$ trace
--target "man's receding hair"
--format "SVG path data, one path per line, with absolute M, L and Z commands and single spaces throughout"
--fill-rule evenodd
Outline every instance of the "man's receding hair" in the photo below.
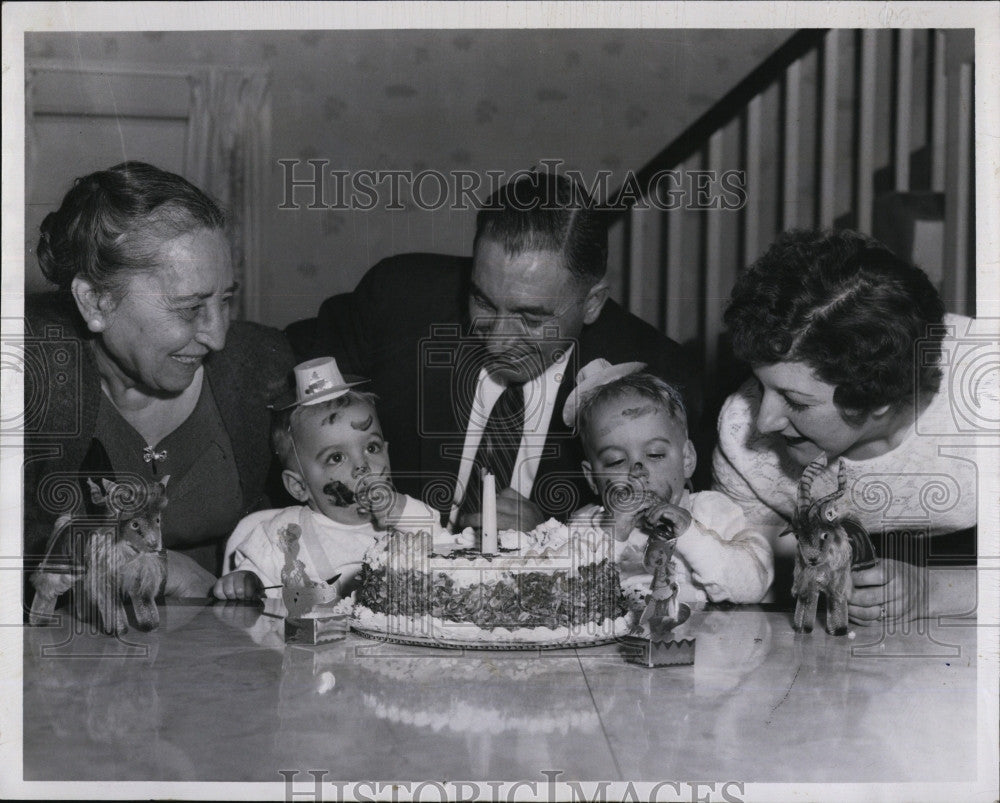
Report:
M 579 434 L 585 445 L 589 436 L 589 428 L 594 411 L 598 405 L 606 401 L 622 398 L 630 393 L 634 393 L 653 402 L 665 410 L 687 430 L 687 415 L 682 396 L 678 390 L 658 377 L 645 372 L 639 372 L 624 376 L 599 387 L 583 399 L 579 406 L 577 416 Z
M 492 194 L 477 215 L 474 252 L 484 238 L 496 242 L 512 257 L 533 250 L 553 251 L 560 254 L 567 270 L 576 278 L 591 283 L 598 281 L 606 274 L 608 250 L 607 217 L 580 184 L 560 174 L 531 172 L 510 182 Z
M 274 411 L 272 415 L 271 428 L 271 436 L 272 448 L 281 461 L 283 467 L 297 471 L 299 467 L 293 462 L 294 451 L 292 439 L 292 427 L 304 405 L 299 405 L 288 409 Z M 348 402 L 363 402 L 375 407 L 378 397 L 374 393 L 349 389 L 342 395 L 334 399 L 313 406 L 318 407 L 326 407 L 334 403 L 337 407 L 348 406 Z

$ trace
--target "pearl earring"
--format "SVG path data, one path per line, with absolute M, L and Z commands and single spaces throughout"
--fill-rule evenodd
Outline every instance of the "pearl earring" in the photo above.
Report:
M 94 318 L 89 321 L 89 326 L 90 330 L 94 332 L 98 332 L 102 330 L 103 326 L 102 322 L 98 319 Z

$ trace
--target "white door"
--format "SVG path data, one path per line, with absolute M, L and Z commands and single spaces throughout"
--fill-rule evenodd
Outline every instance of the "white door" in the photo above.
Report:
M 190 88 L 188 76 L 180 72 L 127 71 L 120 68 L 45 61 L 33 63 L 29 60 L 27 67 L 26 170 L 25 287 L 28 292 L 53 288 L 42 275 L 35 256 L 40 224 L 47 213 L 56 209 L 76 178 L 127 160 L 140 160 L 185 176 L 185 145 L 189 122 Z

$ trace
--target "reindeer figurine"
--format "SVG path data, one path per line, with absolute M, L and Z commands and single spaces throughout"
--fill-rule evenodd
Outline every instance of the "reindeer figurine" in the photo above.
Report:
M 794 631 L 809 633 L 813 629 L 820 592 L 825 594 L 827 608 L 826 631 L 835 636 L 846 635 L 848 631 L 848 601 L 852 588 L 851 569 L 873 566 L 877 561 L 867 532 L 861 524 L 843 512 L 840 505 L 847 486 L 846 468 L 842 460 L 838 466 L 838 487 L 836 491 L 814 502 L 810 501 L 812 483 L 825 467 L 825 457 L 821 456 L 807 466 L 799 482 L 797 509 L 791 525 L 797 542 L 792 591 L 797 600 L 794 616 Z
M 127 503 L 134 497 L 128 486 L 104 479 L 102 489 L 88 478 L 92 502 L 108 512 L 108 522 L 90 528 L 83 550 L 75 543 L 73 564 L 69 571 L 58 570 L 50 560 L 53 544 L 66 536 L 73 538 L 74 515 L 63 515 L 56 521 L 47 557 L 30 579 L 36 590 L 29 617 L 29 624 L 36 625 L 50 621 L 58 596 L 82 580 L 83 597 L 98 608 L 104 632 L 117 635 L 128 631 L 128 620 L 123 603 L 126 598 L 131 600 L 138 628 L 147 632 L 159 626 L 159 614 L 154 600 L 164 584 L 167 571 L 165 551 L 162 547 L 161 512 L 167 503 L 165 490 L 169 475 L 159 482 L 149 484 L 138 508 Z

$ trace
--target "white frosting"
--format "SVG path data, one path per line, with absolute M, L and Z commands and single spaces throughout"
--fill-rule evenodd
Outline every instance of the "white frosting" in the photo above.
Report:
M 454 704 L 437 711 L 409 707 L 406 702 L 393 703 L 379 698 L 376 694 L 366 693 L 362 696 L 365 704 L 381 719 L 439 731 L 446 729 L 457 732 L 496 733 L 507 730 L 528 730 L 545 733 L 566 734 L 570 732 L 595 730 L 599 723 L 596 712 L 584 710 L 555 713 L 539 709 L 531 714 L 518 716 L 506 711 L 456 700 Z
M 600 623 L 587 623 L 570 627 L 550 628 L 546 627 L 512 628 L 496 627 L 487 631 L 472 623 L 458 623 L 427 615 L 417 617 L 377 613 L 359 604 L 354 609 L 354 621 L 361 629 L 385 633 L 397 637 L 486 643 L 553 644 L 563 642 L 576 643 L 609 639 L 628 634 L 630 627 L 630 617 L 606 618 Z
M 579 567 L 614 559 L 614 544 L 602 529 L 591 526 L 571 527 L 551 519 L 528 533 L 505 529 L 498 534 L 501 549 L 514 551 L 491 556 L 473 555 L 452 556 L 455 550 L 466 548 L 471 539 L 469 528 L 456 535 L 445 533 L 434 540 L 428 532 L 396 532 L 381 536 L 366 554 L 364 561 L 374 568 L 387 567 L 393 571 L 415 570 L 429 573 L 438 568 L 460 577 L 469 569 L 467 582 L 488 582 L 499 577 L 499 573 L 523 571 L 549 571 Z

